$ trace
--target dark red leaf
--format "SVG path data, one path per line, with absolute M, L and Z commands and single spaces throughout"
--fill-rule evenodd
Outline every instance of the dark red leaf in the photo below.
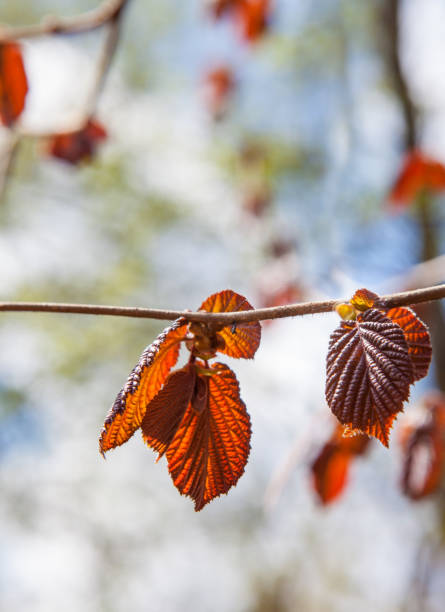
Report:
M 0 43 L 0 120 L 6 127 L 11 127 L 24 110 L 26 96 L 28 91 L 28 84 L 22 57 L 20 45 L 16 43 L 8 42 Z
M 342 423 L 353 431 L 357 430 L 375 437 L 388 447 L 389 431 L 395 417 L 403 408 L 403 402 L 409 398 L 409 386 L 414 380 L 413 368 L 409 354 L 408 346 L 401 328 L 382 313 L 374 309 L 370 309 L 357 316 L 357 321 L 343 321 L 330 337 L 327 365 L 326 399 L 332 411 Z
M 62 133 L 54 135 L 48 143 L 48 154 L 70 164 L 75 165 L 82 161 L 91 159 L 95 154 L 98 144 L 107 138 L 107 133 L 104 127 L 96 120 L 90 119 L 82 129 L 72 132 Z

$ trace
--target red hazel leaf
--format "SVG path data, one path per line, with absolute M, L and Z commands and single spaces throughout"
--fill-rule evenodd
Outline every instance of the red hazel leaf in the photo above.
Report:
M 7 127 L 12 127 L 12 126 L 24 110 L 26 97 L 28 90 L 28 84 L 22 57 L 20 45 L 12 42 L 4 42 L 0 44 L 0 122 Z
M 346 453 L 340 453 L 333 442 L 327 442 L 322 448 L 311 466 L 312 479 L 313 487 L 318 497 L 321 504 L 326 505 L 332 502 L 342 494 L 346 484 L 351 456 Z
M 200 404 L 198 412 L 190 402 L 178 429 L 166 452 L 169 470 L 175 486 L 183 495 L 187 495 L 194 500 L 196 512 L 200 510 L 215 497 L 228 492 L 231 487 L 235 485 L 244 471 L 250 449 L 251 426 L 249 416 L 239 394 L 239 386 L 235 375 L 225 364 L 217 363 L 212 366 L 214 374 L 206 377 L 208 388 L 208 397 L 207 406 Z
M 145 414 L 147 406 L 160 390 L 164 383 L 172 367 L 176 364 L 179 354 L 179 344 L 185 337 L 187 326 L 183 319 L 178 319 L 170 326 L 163 330 L 156 340 L 145 349 L 140 358 L 138 363 L 130 374 L 126 383 L 119 393 L 109 413 L 106 418 L 99 442 L 100 450 L 102 454 L 109 450 L 126 442 L 140 426 Z
M 431 360 L 432 352 L 431 342 L 428 329 L 424 323 L 419 319 L 414 311 L 409 308 L 401 307 L 397 307 L 385 310 L 379 307 L 379 296 L 364 288 L 356 291 L 349 304 L 357 311 L 365 311 L 373 307 L 378 308 L 389 318 L 400 326 L 404 333 L 413 367 L 414 373 L 414 382 L 422 378 L 427 374 Z M 354 315 L 349 316 L 349 309 L 351 307 L 346 304 L 340 304 L 336 308 L 339 315 L 346 320 L 350 320 L 357 317 Z
M 253 358 L 259 346 L 261 338 L 261 327 L 259 322 L 242 322 L 235 325 L 226 326 L 217 332 L 217 335 L 221 337 L 223 342 L 217 350 L 231 357 L 238 358 Z M 230 290 L 225 290 L 210 296 L 204 301 L 200 307 L 202 311 L 219 313 L 226 312 L 236 312 L 252 310 L 253 308 L 246 298 Z
M 323 446 L 313 462 L 311 468 L 313 486 L 321 503 L 327 505 L 339 497 L 344 490 L 347 483 L 349 469 L 350 465 L 354 458 L 365 453 L 371 440 L 364 433 L 346 437 L 343 435 L 344 429 L 343 425 L 338 424 L 330 438 Z
M 385 313 L 387 317 L 399 325 L 403 331 L 408 347 L 411 360 L 413 365 L 415 382 L 427 375 L 432 356 L 432 349 L 430 337 L 428 329 L 425 325 L 410 308 L 398 307 L 389 310 Z
M 251 43 L 255 42 L 266 32 L 268 28 L 271 9 L 270 4 L 270 0 L 240 0 L 238 3 L 236 13 L 239 29 L 242 37 L 246 42 Z
M 107 133 L 104 127 L 96 120 L 90 119 L 82 129 L 71 132 L 55 134 L 50 140 L 48 144 L 48 152 L 50 156 L 57 158 L 70 164 L 75 165 L 83 161 L 91 159 L 95 155 L 98 144 L 107 139 Z
M 391 190 L 389 198 L 391 204 L 401 206 L 410 204 L 424 189 L 433 192 L 440 192 L 445 190 L 445 165 L 428 156 L 419 150 L 414 149 L 407 154 L 399 174 Z
M 147 445 L 159 453 L 159 458 L 164 454 L 175 435 L 193 395 L 196 381 L 196 369 L 194 365 L 188 363 L 185 367 L 170 374 L 162 388 L 147 406 L 146 412 L 141 424 L 143 437 Z
M 403 402 L 409 398 L 409 386 L 414 380 L 413 368 L 409 354 L 408 346 L 401 328 L 382 313 L 374 309 L 370 309 L 357 316 L 357 321 L 343 321 L 330 337 L 327 363 L 326 400 L 335 416 L 352 431 L 357 430 L 375 437 L 388 447 L 389 432 L 395 417 L 403 408 Z
M 218 363 L 210 365 L 208 361 L 219 351 L 238 357 L 251 358 L 258 347 L 261 330 L 258 323 L 240 323 L 238 332 L 237 326 L 196 322 L 188 323 L 181 317 L 170 327 L 166 328 L 144 352 L 117 397 L 105 421 L 99 443 L 101 454 L 123 443 L 141 426 L 144 442 L 162 457 L 165 453 L 171 478 L 180 493 L 191 497 L 195 503 L 195 510 L 200 510 L 212 499 L 224 493 L 237 483 L 244 470 L 250 450 L 250 419 L 240 395 L 238 382 L 234 373 L 226 365 Z M 228 290 L 210 296 L 201 307 L 208 312 L 235 312 L 252 308 L 245 298 Z M 187 365 L 173 373 L 169 372 L 177 362 L 182 341 L 191 353 Z

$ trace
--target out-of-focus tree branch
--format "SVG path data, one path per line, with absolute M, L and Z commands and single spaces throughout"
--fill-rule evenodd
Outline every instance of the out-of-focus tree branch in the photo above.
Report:
M 413 102 L 409 92 L 408 85 L 403 72 L 401 59 L 400 10 L 401 3 L 400 0 L 387 0 L 385 5 L 383 18 L 387 28 L 387 40 L 386 49 L 388 60 L 392 75 L 392 81 L 400 103 L 404 119 L 405 127 L 405 147 L 407 150 L 415 148 L 417 144 L 417 109 Z
M 384 9 L 384 22 L 387 28 L 387 62 L 391 78 L 402 109 L 405 126 L 405 147 L 407 151 L 412 150 L 419 146 L 418 139 L 418 116 L 419 112 L 411 96 L 408 82 L 402 68 L 401 53 L 401 31 L 400 26 L 402 0 L 387 0 Z M 421 238 L 421 251 L 419 255 L 420 262 L 424 262 L 437 258 L 439 254 L 437 228 L 433 207 L 433 201 L 431 193 L 423 193 L 416 203 L 415 209 L 418 221 Z M 435 367 L 437 386 L 445 392 L 445 317 L 441 304 L 437 302 L 430 305 L 425 316 L 431 332 L 436 368 Z
M 124 8 L 129 2 L 129 0 L 105 0 L 95 9 L 70 18 L 59 18 L 52 16 L 48 16 L 43 19 L 41 23 L 27 26 L 12 27 L 5 25 L 0 27 L 0 42 L 2 42 L 24 38 L 40 37 L 41 36 L 55 34 L 76 34 L 94 30 L 101 27 L 107 23 L 118 20 Z
M 116 51 L 119 40 L 123 11 L 128 4 L 130 0 L 106 0 L 97 9 L 82 14 L 76 17 L 58 19 L 51 17 L 46 17 L 41 24 L 14 28 L 5 26 L 0 29 L 0 43 L 21 38 L 37 37 L 46 35 L 77 34 L 92 31 L 101 27 L 108 28 L 102 50 L 97 65 L 95 79 L 85 107 L 62 131 L 68 133 L 77 131 L 83 128 L 95 112 L 99 97 L 101 93 Z M 17 127 L 11 139 L 12 145 L 4 149 L 0 161 L 0 199 L 3 197 L 10 174 L 14 157 L 21 138 L 25 137 L 38 138 L 48 138 L 54 135 L 46 132 L 23 130 Z

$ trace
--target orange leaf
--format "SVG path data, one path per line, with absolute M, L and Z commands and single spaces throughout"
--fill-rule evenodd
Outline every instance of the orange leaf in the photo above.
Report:
M 6 42 L 0 44 L 0 119 L 4 126 L 11 127 L 24 110 L 26 95 L 28 91 L 28 84 L 23 62 L 20 46 L 15 43 Z
M 164 454 L 172 440 L 180 424 L 194 392 L 196 380 L 196 368 L 188 363 L 184 368 L 169 374 L 163 387 L 151 401 L 148 405 L 146 412 L 141 424 L 143 437 L 147 445 L 159 453 L 159 458 Z
M 385 313 L 387 317 L 399 325 L 403 330 L 406 341 L 408 345 L 409 353 L 413 366 L 415 378 L 414 380 L 418 380 L 427 375 L 432 356 L 432 349 L 430 337 L 428 329 L 425 325 L 410 308 L 397 307 L 389 310 Z
M 367 435 L 361 434 L 346 437 L 343 435 L 344 431 L 344 427 L 339 424 L 335 429 L 330 438 L 321 449 L 311 466 L 312 475 L 314 488 L 322 504 L 327 505 L 336 499 L 343 491 L 347 481 L 349 466 L 354 457 L 361 455 L 367 450 L 370 440 Z
M 322 504 L 327 505 L 336 499 L 342 492 L 347 482 L 348 470 L 351 459 L 351 455 L 339 451 L 332 442 L 327 442 L 323 447 L 311 466 L 313 482 L 313 486 Z
M 259 346 L 261 337 L 261 327 L 259 322 L 247 322 L 245 323 L 237 323 L 236 326 L 226 326 L 217 333 L 224 341 L 224 346 L 219 347 L 217 350 L 231 357 L 238 358 L 253 358 L 255 353 Z M 238 312 L 254 309 L 246 298 L 230 290 L 226 290 L 214 294 L 207 298 L 200 307 L 200 310 L 217 313 L 226 312 Z
M 445 166 L 441 163 L 427 156 L 418 150 L 413 150 L 407 154 L 399 174 L 390 192 L 389 200 L 394 204 L 406 205 L 416 198 L 422 190 L 429 190 L 433 192 L 439 192 L 445 190 Z
M 356 291 L 354 295 L 350 301 L 355 308 L 360 311 L 365 311 L 374 306 L 375 302 L 379 296 L 376 294 L 364 288 L 363 288 Z
M 102 454 L 109 450 L 126 442 L 140 426 L 148 404 L 156 395 L 164 383 L 172 367 L 176 364 L 179 354 L 180 342 L 185 336 L 187 327 L 185 322 L 181 317 L 162 332 L 153 343 L 148 346 L 141 355 L 138 363 L 132 371 L 125 385 L 119 393 L 109 413 L 106 418 L 99 442 L 100 450 Z
M 242 37 L 248 42 L 253 42 L 260 38 L 267 30 L 270 16 L 270 0 L 240 0 L 237 7 L 237 19 Z
M 196 411 L 190 403 L 178 430 L 166 451 L 169 470 L 175 485 L 181 494 L 190 496 L 195 501 L 195 510 L 199 511 L 214 498 L 229 491 L 243 474 L 250 450 L 251 429 L 249 416 L 239 394 L 239 386 L 235 375 L 225 364 L 217 363 L 212 366 L 214 374 L 205 378 L 208 389 L 208 405 L 204 410 Z
M 356 430 L 375 437 L 388 447 L 389 431 L 395 417 L 403 408 L 403 403 L 409 396 L 409 388 L 414 379 L 414 374 L 407 343 L 401 328 L 378 310 L 370 309 L 357 316 L 357 321 L 343 321 L 330 337 L 327 363 L 326 399 L 332 411 L 342 424 L 346 425 L 352 432 Z
M 48 153 L 52 156 L 71 164 L 75 165 L 82 161 L 87 160 L 95 155 L 98 144 L 107 138 L 107 133 L 104 127 L 97 121 L 90 119 L 82 129 L 72 132 L 62 133 L 54 135 L 49 142 L 48 147 Z

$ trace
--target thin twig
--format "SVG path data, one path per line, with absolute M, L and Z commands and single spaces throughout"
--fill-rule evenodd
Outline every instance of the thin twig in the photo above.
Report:
M 20 142 L 16 131 L 10 131 L 10 139 L 4 150 L 0 154 L 0 203 L 4 198 L 9 179 L 13 170 L 14 163 Z
M 349 300 L 327 300 L 329 301 L 307 302 L 245 311 L 218 313 L 198 312 L 131 307 L 124 307 L 78 304 L 31 302 L 0 302 L 0 311 L 44 312 L 120 316 L 139 318 L 165 320 L 171 320 L 182 317 L 189 321 L 224 323 L 228 325 L 238 322 L 249 322 L 331 312 L 338 304 Z M 445 298 L 445 284 L 401 293 L 383 296 L 379 298 L 378 306 L 384 308 L 416 304 Z
M 96 71 L 96 76 L 93 88 L 91 92 L 87 106 L 87 111 L 90 117 L 95 113 L 98 99 L 101 93 L 118 45 L 122 20 L 120 16 L 122 13 L 120 12 L 115 14 L 109 22 L 106 37 Z
M 25 38 L 29 38 L 55 34 L 76 34 L 91 31 L 100 27 L 116 18 L 121 12 L 129 0 L 105 0 L 95 9 L 70 18 L 60 18 L 48 16 L 39 24 L 18 27 L 4 26 L 0 27 L 0 42 Z

